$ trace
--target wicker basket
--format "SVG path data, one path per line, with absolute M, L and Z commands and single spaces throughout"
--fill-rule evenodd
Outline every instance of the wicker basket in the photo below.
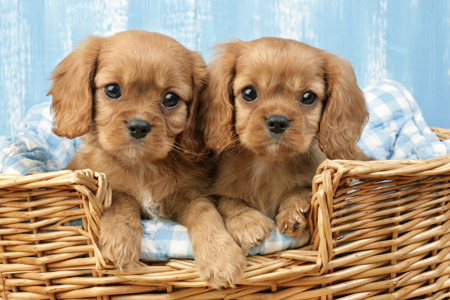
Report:
M 450 155 L 428 160 L 407 160 L 366 162 L 352 161 L 325 161 L 319 168 L 313 184 L 314 193 L 309 221 L 313 233 L 310 245 L 296 250 L 290 250 L 270 255 L 249 257 L 244 279 L 239 282 L 236 289 L 211 290 L 199 277 L 192 260 L 172 260 L 165 262 L 141 261 L 136 268 L 121 273 L 105 261 L 98 250 L 99 220 L 103 206 L 111 202 L 111 192 L 104 175 L 88 171 L 65 171 L 24 176 L 0 175 L 0 271 L 2 282 L 0 296 L 6 299 L 235 299 L 450 299 Z M 433 128 L 441 139 L 450 138 L 450 130 Z M 83 226 L 64 226 L 65 221 L 82 218 Z

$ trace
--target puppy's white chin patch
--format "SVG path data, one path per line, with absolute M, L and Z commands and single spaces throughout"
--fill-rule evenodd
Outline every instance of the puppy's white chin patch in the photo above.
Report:
M 148 192 L 142 195 L 142 209 L 144 214 L 148 219 L 156 221 L 160 220 L 160 204 L 158 203 L 154 203 L 152 197 L 151 193 Z
M 268 146 L 267 145 L 267 150 L 269 154 L 274 155 L 275 155 L 279 152 L 280 148 L 280 144 L 278 143 L 273 143 Z

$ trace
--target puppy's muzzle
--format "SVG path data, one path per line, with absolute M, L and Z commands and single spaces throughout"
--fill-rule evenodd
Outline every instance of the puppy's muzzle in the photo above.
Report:
M 145 137 L 151 130 L 151 124 L 148 122 L 144 120 L 134 119 L 128 121 L 126 126 L 129 131 L 130 135 L 136 139 L 140 139 Z
M 270 115 L 266 120 L 265 125 L 266 123 L 266 126 L 272 133 L 279 134 L 283 133 L 289 126 L 290 125 L 289 121 L 286 116 L 276 115 Z

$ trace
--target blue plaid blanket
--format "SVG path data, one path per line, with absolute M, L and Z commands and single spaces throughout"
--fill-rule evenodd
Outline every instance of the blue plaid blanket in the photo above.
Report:
M 368 87 L 364 89 L 370 115 L 369 121 L 362 134 L 359 145 L 366 154 L 378 160 L 397 159 L 427 159 L 433 157 L 450 154 L 450 140 L 441 142 L 426 124 L 421 111 L 417 103 L 404 86 L 397 82 L 390 80 L 383 80 L 374 85 Z
M 366 154 L 378 160 L 393 159 L 425 159 L 450 153 L 450 140 L 441 142 L 426 124 L 418 105 L 410 93 L 400 83 L 389 80 L 385 80 L 364 89 L 370 113 L 370 119 L 363 133 L 359 144 Z M 49 109 L 50 103 L 46 102 L 36 106 L 30 110 L 14 136 L 0 136 L 0 173 L 25 174 L 32 172 L 45 172 L 61 170 L 69 161 L 81 144 L 79 139 L 70 140 L 56 136 L 52 132 L 52 119 Z M 192 248 L 186 228 L 178 224 L 170 222 L 143 220 L 141 223 L 144 230 L 141 259 L 164 260 L 171 258 L 193 258 Z M 270 239 L 263 242 L 260 246 L 250 249 L 250 255 L 271 253 L 282 250 L 299 247 L 294 239 L 281 235 L 276 228 L 271 234 Z

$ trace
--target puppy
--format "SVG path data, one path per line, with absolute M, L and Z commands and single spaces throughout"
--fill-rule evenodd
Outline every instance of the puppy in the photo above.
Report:
M 267 237 L 274 228 L 274 219 L 281 233 L 300 239 L 301 245 L 309 241 L 309 231 L 304 214 L 309 210 L 312 180 L 318 166 L 324 159 L 367 159 L 356 143 L 368 117 L 364 96 L 358 87 L 353 69 L 346 60 L 300 42 L 278 38 L 262 38 L 249 42 L 237 41 L 220 45 L 215 61 L 210 65 L 210 78 L 201 106 L 202 127 L 207 145 L 216 151 L 218 164 L 217 178 L 210 193 L 219 196 L 218 209 L 224 220 L 226 228 L 236 241 L 245 251 Z
M 139 259 L 143 230 L 140 223 L 141 218 L 173 220 L 187 227 L 193 246 L 193 250 L 199 274 L 215 288 L 230 284 L 242 276 L 242 271 L 246 264 L 245 255 L 226 230 L 222 220 L 212 200 L 205 196 L 210 185 L 208 163 L 200 158 L 204 148 L 202 134 L 196 128 L 196 122 L 199 98 L 208 78 L 206 65 L 200 55 L 187 49 L 173 39 L 160 34 L 141 31 L 126 31 L 107 38 L 91 36 L 61 62 L 53 71 L 52 84 L 49 94 L 53 96 L 52 108 L 54 115 L 55 126 L 53 130 L 57 135 L 72 138 L 83 136 L 83 146 L 70 163 L 68 169 L 90 169 L 105 173 L 113 190 L 113 203 L 101 217 L 100 247 L 103 255 L 113 262 L 119 268 L 129 268 Z

